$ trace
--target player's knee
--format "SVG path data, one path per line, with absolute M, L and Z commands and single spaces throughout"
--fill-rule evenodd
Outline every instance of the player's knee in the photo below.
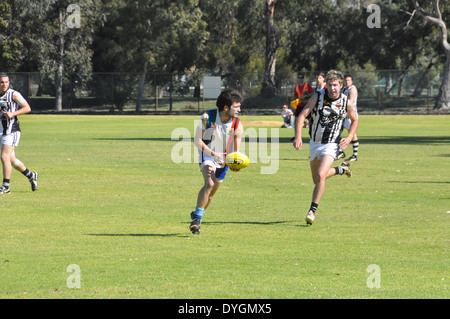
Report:
M 205 185 L 203 186 L 207 189 L 205 190 L 211 191 L 214 187 L 215 184 L 213 180 L 211 179 L 209 179 L 205 181 Z
M 318 171 L 316 177 L 315 184 L 325 181 L 327 177 L 327 172 L 322 172 Z
M 15 160 L 16 161 L 12 162 L 12 166 L 15 168 L 18 168 L 22 163 L 19 159 L 15 159 Z
M 1 154 L 1 159 L 2 163 L 8 163 L 6 162 L 10 161 L 10 154 L 4 153 Z

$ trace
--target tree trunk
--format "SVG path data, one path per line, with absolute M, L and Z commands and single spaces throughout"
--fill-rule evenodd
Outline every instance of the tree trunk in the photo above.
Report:
M 169 96 L 169 111 L 172 112 L 173 108 L 173 86 L 174 88 L 173 81 L 173 70 L 170 75 L 170 79 Z
M 444 68 L 443 80 L 439 92 L 434 108 L 434 109 L 438 109 L 449 110 L 450 108 L 450 52 L 446 52 L 446 60 Z
M 419 80 L 411 97 L 420 97 L 421 94 L 424 87 L 427 83 L 427 79 L 429 75 L 430 71 L 434 64 L 435 64 L 436 60 L 435 58 L 432 58 L 427 67 L 425 72 L 423 73 L 422 74 Z
M 265 97 L 271 97 L 275 95 L 275 77 L 276 61 L 276 57 L 279 41 L 279 36 L 278 36 L 274 26 L 274 12 L 276 0 L 266 0 L 266 51 L 265 58 L 266 60 L 264 78 L 263 83 L 261 91 L 261 95 Z
M 64 60 L 64 23 L 62 10 L 60 10 L 59 15 L 60 28 L 59 37 L 59 54 L 57 62 L 57 68 L 55 80 L 56 93 L 55 96 L 55 110 L 60 111 L 62 110 L 62 100 L 63 94 L 62 90 L 63 82 Z
M 148 62 L 146 61 L 144 64 L 143 72 L 141 75 L 141 77 L 138 90 L 138 94 L 136 104 L 136 111 L 137 113 L 141 112 L 142 108 L 142 99 L 145 81 L 146 77 L 147 69 Z
M 446 56 L 446 60 L 444 68 L 443 77 L 443 81 L 440 88 L 435 104 L 434 109 L 439 109 L 450 110 L 450 45 L 448 41 L 448 34 L 447 27 L 442 17 L 439 7 L 439 0 L 435 0 L 435 10 L 437 14 L 437 17 L 431 15 L 427 13 L 422 9 L 417 0 L 413 0 L 414 5 L 416 10 L 428 21 L 433 24 L 439 27 L 441 31 L 441 43 L 444 49 Z
M 397 96 L 400 97 L 402 96 L 403 92 L 403 84 L 404 76 L 401 76 L 401 80 L 400 78 L 398 82 L 398 87 Z
M 317 68 L 318 70 L 322 70 L 323 68 L 322 54 L 324 46 L 323 44 L 324 40 L 324 38 L 323 34 L 321 34 L 319 35 L 318 48 L 316 54 L 316 58 Z

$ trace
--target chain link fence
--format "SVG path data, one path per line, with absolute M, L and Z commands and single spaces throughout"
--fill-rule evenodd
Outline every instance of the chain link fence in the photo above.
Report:
M 220 90 L 229 87 L 238 88 L 245 97 L 243 114 L 273 114 L 279 112 L 284 104 L 290 105 L 297 82 L 297 73 L 288 74 L 276 79 L 276 97 L 264 98 L 260 95 L 262 84 L 262 75 L 254 74 L 229 74 L 219 77 L 200 75 L 194 72 L 185 74 L 149 73 L 145 75 L 134 73 L 94 73 L 88 78 L 81 78 L 75 75 L 64 79 L 63 90 L 63 112 L 99 112 L 174 113 L 192 113 L 197 114 L 207 109 L 215 108 L 215 100 Z M 432 111 L 442 80 L 442 74 L 438 70 L 411 70 L 407 71 L 387 70 L 361 71 L 350 72 L 358 89 L 358 113 L 377 114 L 392 112 L 413 113 L 426 113 Z M 27 98 L 34 112 L 55 112 L 55 75 L 32 73 L 9 73 L 11 86 Z M 316 72 L 305 72 L 305 80 L 316 88 Z

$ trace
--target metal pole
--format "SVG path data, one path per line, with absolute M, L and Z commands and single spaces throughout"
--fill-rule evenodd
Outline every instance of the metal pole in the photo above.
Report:
M 156 73 L 154 74 L 154 78 L 155 94 L 155 111 L 157 111 L 158 105 L 158 96 L 157 98 L 158 92 L 158 87 L 156 81 L 157 80 Z

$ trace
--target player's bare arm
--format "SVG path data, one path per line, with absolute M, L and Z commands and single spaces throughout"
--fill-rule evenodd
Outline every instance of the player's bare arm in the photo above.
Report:
M 222 153 L 219 153 L 215 152 L 208 147 L 203 141 L 203 138 L 206 131 L 200 127 L 197 127 L 196 132 L 194 138 L 194 145 L 207 156 L 216 157 L 214 156 L 220 157 L 226 155 Z
M 234 137 L 234 141 L 233 146 L 234 144 L 233 151 L 235 152 L 239 152 L 241 142 L 243 134 L 244 129 L 241 121 L 239 124 L 236 130 L 236 133 Z M 229 166 L 230 170 L 237 172 L 241 170 L 239 169 L 237 169 L 231 166 Z
M 6 118 L 10 119 L 14 117 L 28 113 L 31 111 L 31 108 L 27 101 L 24 99 L 20 93 L 16 91 L 13 95 L 13 100 L 19 105 L 19 109 L 15 112 L 11 112 L 1 111 L 5 116 Z
M 354 104 L 356 100 L 356 98 L 358 94 L 357 88 L 353 86 L 349 91 L 349 100 Z
M 345 138 L 341 139 L 340 143 L 339 144 L 340 148 L 343 150 L 347 148 L 351 142 L 356 132 L 358 125 L 358 121 L 354 107 L 353 101 L 349 100 L 347 106 L 347 114 L 349 117 L 352 123 L 350 127 L 348 136 Z
M 244 130 L 243 126 L 241 121 L 240 121 L 238 126 L 236 130 L 236 133 L 234 137 L 234 152 L 239 152 L 241 142 Z
M 296 150 L 300 149 L 302 146 L 302 135 L 301 137 L 303 123 L 304 121 L 316 104 L 318 98 L 318 94 L 314 92 L 314 94 L 305 106 L 300 114 L 298 119 L 297 120 L 295 131 L 297 132 L 296 136 L 294 140 L 293 145 Z

